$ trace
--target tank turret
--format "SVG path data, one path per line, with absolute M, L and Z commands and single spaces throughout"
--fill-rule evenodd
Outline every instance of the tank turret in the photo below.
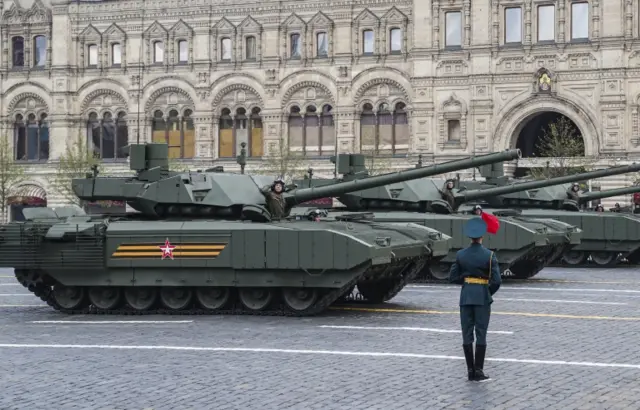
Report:
M 530 208 L 554 209 L 572 211 L 580 211 L 580 205 L 591 199 L 581 200 L 583 195 L 577 192 L 573 194 L 569 193 L 571 187 L 564 184 L 610 176 L 640 171 L 640 162 L 625 166 L 621 166 L 547 179 L 519 182 L 502 177 L 489 176 L 486 181 L 464 181 L 462 187 L 455 193 L 456 205 L 480 199 L 491 207 Z M 605 194 L 599 196 L 594 191 L 590 199 L 609 197 L 617 195 Z
M 124 200 L 133 208 L 147 217 L 157 219 L 183 216 L 191 218 L 201 217 L 231 219 L 246 219 L 256 222 L 266 222 L 272 219 L 267 207 L 265 196 L 261 188 L 273 183 L 273 178 L 242 174 L 203 172 L 174 173 L 168 170 L 168 148 L 166 144 L 130 145 L 130 168 L 136 172 L 135 176 L 122 178 L 100 177 L 95 172 L 87 174 L 85 178 L 72 180 L 73 192 L 81 199 L 90 201 L 103 200 Z M 283 194 L 284 206 L 289 209 L 294 205 L 319 198 L 340 196 L 351 192 L 378 188 L 388 184 L 400 183 L 416 179 L 497 162 L 512 160 L 520 157 L 520 150 L 509 150 L 491 154 L 366 178 L 340 182 L 329 186 L 298 188 L 291 189 Z

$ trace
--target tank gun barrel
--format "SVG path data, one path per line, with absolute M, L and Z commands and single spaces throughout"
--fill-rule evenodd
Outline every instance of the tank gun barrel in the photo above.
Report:
M 391 173 L 324 186 L 318 187 L 296 189 L 287 193 L 286 200 L 288 205 L 291 206 L 308 201 L 321 198 L 338 196 L 343 194 L 387 185 L 466 169 L 494 163 L 507 161 L 520 158 L 521 154 L 520 149 L 514 149 L 501 152 L 452 161 L 420 168 L 414 168 L 398 172 Z
M 510 185 L 492 188 L 464 191 L 460 191 L 455 194 L 456 200 L 461 203 L 491 196 L 502 195 L 551 186 L 591 179 L 640 171 L 640 163 L 634 163 L 630 165 L 613 167 L 605 169 L 553 178 L 512 184 Z
M 585 193 L 580 195 L 579 202 L 583 203 L 594 200 L 612 197 L 621 195 L 625 195 L 640 192 L 640 185 L 636 185 L 628 187 L 620 188 L 601 191 L 594 191 Z

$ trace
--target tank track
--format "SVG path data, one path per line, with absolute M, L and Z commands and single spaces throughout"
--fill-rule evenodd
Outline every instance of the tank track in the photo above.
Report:
M 99 309 L 90 304 L 86 307 L 75 309 L 66 309 L 58 304 L 53 295 L 53 285 L 45 281 L 42 277 L 32 270 L 23 270 L 15 269 L 15 276 L 19 283 L 32 293 L 57 311 L 65 314 L 124 315 L 242 315 L 303 317 L 316 315 L 326 310 L 336 302 L 356 302 L 372 304 L 379 301 L 370 301 L 362 294 L 358 292 L 354 296 L 353 291 L 361 277 L 355 278 L 340 288 L 333 289 L 321 295 L 311 307 L 301 311 L 292 310 L 279 298 L 272 303 L 270 308 L 263 310 L 251 310 L 247 308 L 235 297 L 228 308 L 212 310 L 199 307 L 194 299 L 186 309 L 176 310 L 160 307 L 156 307 L 145 310 L 136 310 L 123 303 L 124 307 L 113 309 Z M 392 286 L 384 291 L 385 301 L 394 297 L 402 290 L 427 262 L 428 258 L 424 257 L 412 262 L 413 267 L 407 274 L 402 274 L 400 280 L 394 280 Z M 375 268 L 371 267 L 362 276 L 366 276 L 369 271 Z M 155 306 L 161 305 L 157 300 Z

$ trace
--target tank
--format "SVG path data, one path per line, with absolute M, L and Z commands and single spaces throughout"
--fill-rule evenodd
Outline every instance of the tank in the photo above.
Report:
M 476 204 L 481 204 L 487 213 L 505 209 L 518 209 L 524 218 L 549 218 L 579 227 L 582 231 L 582 239 L 580 244 L 566 250 L 550 263 L 555 266 L 587 267 L 610 266 L 626 261 L 637 263 L 640 258 L 640 219 L 630 213 L 606 212 L 597 212 L 585 210 L 589 201 L 631 193 L 640 191 L 640 187 L 636 186 L 596 192 L 582 193 L 571 198 L 568 193 L 572 182 L 582 181 L 607 176 L 640 171 L 640 163 L 627 166 L 622 166 L 539 181 L 524 181 L 505 177 L 499 167 L 486 166 L 479 169 L 487 181 L 465 181 L 460 183 L 461 189 L 455 194 L 457 203 L 464 204 L 460 209 L 467 210 Z M 485 189 L 492 195 L 474 194 Z M 516 191 L 508 190 L 511 186 L 522 187 Z M 472 194 L 465 194 L 466 190 Z
M 376 220 L 382 222 L 392 222 L 409 221 L 433 228 L 453 237 L 453 247 L 448 256 L 424 270 L 421 280 L 443 280 L 447 278 L 450 266 L 455 260 L 456 251 L 468 245 L 468 240 L 461 234 L 464 223 L 473 216 L 470 210 L 456 212 L 460 204 L 467 201 L 525 190 L 524 186 L 505 185 L 485 190 L 458 190 L 452 204 L 442 199 L 441 189 L 445 181 L 423 178 L 366 190 L 351 192 L 337 197 L 345 206 L 344 211 L 374 211 Z M 524 279 L 532 277 L 567 251 L 581 243 L 582 231 L 576 225 L 544 216 L 534 218 L 522 216 L 519 210 L 506 210 L 496 213 L 501 223 L 501 228 L 497 235 L 488 235 L 485 239 L 485 245 L 496 251 L 502 275 L 508 278 Z M 363 155 L 351 154 L 332 158 L 343 177 L 340 181 L 364 180 L 368 178 Z M 614 175 L 632 171 L 639 166 L 628 166 L 599 171 L 599 176 Z M 320 186 L 334 184 L 338 180 L 307 179 L 297 182 L 306 186 Z M 558 182 L 536 181 L 537 186 L 551 185 Z M 564 177 L 567 181 L 582 180 L 579 176 Z
M 169 171 L 167 144 L 134 144 L 130 147 L 130 168 L 136 172 L 134 177 L 100 177 L 96 168 L 84 178 L 74 179 L 71 184 L 75 194 L 84 201 L 109 200 L 125 201 L 138 212 L 129 214 L 87 215 L 77 211 L 47 209 L 25 214 L 26 221 L 9 223 L 0 227 L 0 267 L 12 267 L 20 283 L 55 309 L 65 313 L 146 314 L 150 313 L 247 314 L 308 316 L 322 312 L 358 284 L 365 301 L 377 303 L 389 300 L 433 258 L 438 259 L 448 255 L 450 238 L 435 230 L 411 223 L 378 224 L 369 213 L 350 213 L 329 222 L 319 222 L 288 215 L 290 206 L 307 201 L 453 170 L 520 156 L 516 150 L 481 157 L 447 166 L 411 170 L 383 175 L 363 181 L 346 182 L 329 187 L 302 189 L 292 188 L 283 194 L 286 212 L 280 219 L 271 216 L 262 187 L 269 186 L 274 178 L 227 173 L 219 169 L 179 173 Z

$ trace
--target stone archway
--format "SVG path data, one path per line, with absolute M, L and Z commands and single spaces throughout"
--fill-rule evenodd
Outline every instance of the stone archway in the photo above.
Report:
M 495 131 L 495 140 L 493 145 L 494 151 L 515 148 L 522 130 L 530 120 L 540 114 L 551 113 L 561 114 L 573 122 L 579 132 L 583 136 L 585 156 L 598 156 L 600 136 L 595 120 L 595 114 L 591 113 L 585 105 L 580 105 L 558 95 L 550 96 L 534 95 L 500 110 L 505 115 L 500 119 Z
M 9 213 L 8 219 L 12 221 L 16 220 L 20 221 L 25 219 L 22 212 L 25 208 L 38 207 L 47 207 L 47 193 L 42 187 L 33 183 L 25 183 L 10 190 L 6 205 Z
M 516 139 L 515 147 L 521 150 L 523 158 L 557 156 L 576 157 L 585 155 L 585 145 L 583 136 L 581 131 L 577 124 L 568 117 L 558 112 L 550 111 L 546 111 L 532 115 L 523 121 L 514 132 L 514 136 Z

